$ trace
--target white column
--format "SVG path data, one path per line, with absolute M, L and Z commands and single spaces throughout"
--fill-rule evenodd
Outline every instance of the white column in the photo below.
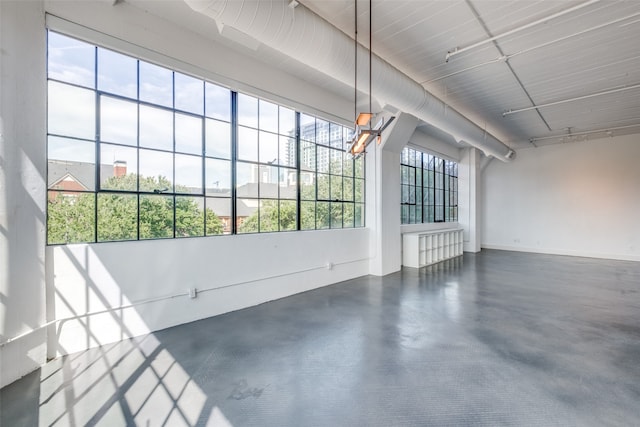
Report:
M 379 146 L 369 145 L 366 162 L 367 174 L 366 205 L 367 209 L 366 224 L 370 231 L 370 274 L 380 276 L 392 273 L 401 269 L 401 257 L 402 245 L 400 207 L 401 198 L 400 175 L 400 153 L 415 130 L 418 120 L 413 116 L 406 114 L 400 114 L 386 131 L 382 142 Z
M 476 252 L 481 251 L 481 226 L 480 228 L 481 220 L 481 168 L 480 166 L 482 154 L 478 149 L 470 147 L 462 151 L 461 160 L 459 164 L 459 177 L 458 181 L 459 185 L 458 203 L 459 209 L 458 222 L 464 229 L 464 252 Z
M 46 134 L 46 117 L 45 34 L 43 1 L 0 1 L 0 267 L 0 387 L 5 386 L 40 366 L 46 359 L 45 329 L 41 329 L 22 338 L 17 337 L 42 325 L 45 321 L 45 272 Z

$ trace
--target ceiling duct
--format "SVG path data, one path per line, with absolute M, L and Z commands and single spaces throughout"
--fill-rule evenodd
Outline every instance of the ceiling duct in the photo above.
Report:
M 291 9 L 286 0 L 184 0 L 191 8 L 214 19 L 219 24 L 230 26 L 254 38 L 267 46 L 301 62 L 347 85 L 353 86 L 354 64 L 354 40 L 303 5 Z M 456 140 L 465 142 L 503 161 L 508 161 L 514 157 L 513 150 L 427 91 L 419 84 L 379 57 L 375 53 L 372 57 L 372 89 L 381 105 L 388 104 L 452 135 Z M 358 46 L 359 69 L 367 68 L 368 53 L 365 47 Z

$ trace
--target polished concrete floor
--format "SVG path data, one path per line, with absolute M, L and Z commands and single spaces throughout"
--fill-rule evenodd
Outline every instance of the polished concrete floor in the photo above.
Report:
M 237 426 L 640 426 L 640 263 L 528 254 L 486 250 L 429 268 L 409 269 L 383 277 L 363 277 L 245 310 L 165 330 L 155 334 L 58 359 L 1 391 L 0 425 L 8 427 L 46 425 Z

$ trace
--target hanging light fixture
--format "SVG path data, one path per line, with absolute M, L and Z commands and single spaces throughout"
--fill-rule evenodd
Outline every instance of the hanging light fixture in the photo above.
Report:
M 396 118 L 392 116 L 385 124 L 384 120 L 377 125 L 375 129 L 371 127 L 370 123 L 373 116 L 372 109 L 372 0 L 369 0 L 369 99 L 369 112 L 360 112 L 355 119 L 355 129 L 354 136 L 349 145 L 348 152 L 355 158 L 359 157 L 365 154 L 366 147 L 372 140 L 377 138 L 378 145 L 381 141 L 381 135 L 383 130 Z M 358 34 L 358 15 L 357 8 L 358 0 L 355 0 L 355 44 L 354 57 L 355 61 L 354 90 L 354 116 L 356 116 L 357 108 L 357 79 L 358 75 L 357 68 Z

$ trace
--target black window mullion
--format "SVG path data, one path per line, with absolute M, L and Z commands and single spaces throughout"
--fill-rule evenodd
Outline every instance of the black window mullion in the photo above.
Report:
M 231 234 L 237 234 L 237 219 L 236 215 L 237 209 L 237 192 L 236 187 L 237 183 L 236 174 L 237 169 L 236 165 L 237 161 L 237 134 L 238 136 L 237 128 L 238 124 L 237 115 L 237 92 L 233 91 L 231 93 L 231 174 Z
M 296 169 L 296 195 L 297 205 L 296 212 L 297 210 L 296 221 L 296 230 L 301 230 L 301 217 L 302 213 L 301 202 L 302 204 L 301 195 L 301 162 L 300 125 L 300 113 L 295 111 L 295 135 Z
M 100 148 L 100 99 L 97 92 L 98 66 L 97 47 L 94 47 L 94 88 L 93 86 L 95 101 L 95 109 L 96 113 L 95 118 L 95 151 L 94 190 L 94 242 L 98 242 L 98 201 L 97 196 L 100 186 L 100 167 L 101 163 Z

